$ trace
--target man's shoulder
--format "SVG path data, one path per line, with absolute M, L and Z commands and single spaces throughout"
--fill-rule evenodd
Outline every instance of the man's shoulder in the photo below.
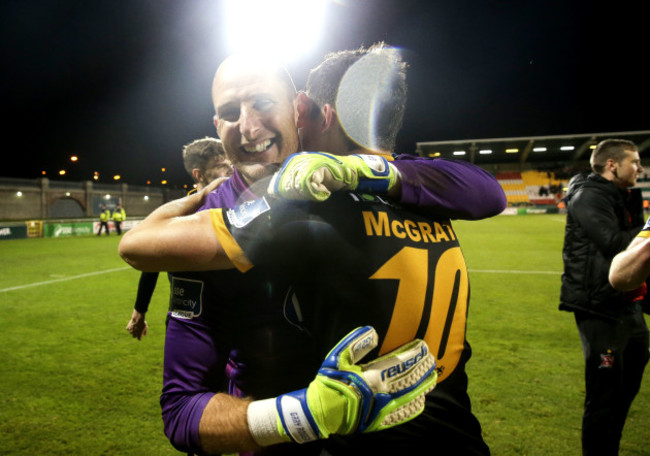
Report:
M 204 205 L 199 210 L 232 207 L 238 203 L 238 199 L 241 193 L 236 187 L 232 178 L 232 177 L 225 181 L 217 188 L 207 195 Z
M 574 198 L 579 198 L 602 197 L 607 195 L 612 196 L 619 194 L 617 188 L 612 182 L 597 174 L 591 174 L 582 184 L 579 188 L 576 189 Z

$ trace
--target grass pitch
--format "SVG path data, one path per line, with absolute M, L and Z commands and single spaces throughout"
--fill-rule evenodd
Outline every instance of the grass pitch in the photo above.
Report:
M 132 311 L 139 273 L 127 267 L 117 254 L 118 236 L 77 238 L 10 240 L 0 241 L 0 307 L 3 337 L 0 346 L 0 455 L 178 455 L 163 434 L 158 399 L 161 387 L 164 322 L 169 290 L 166 275 L 161 275 L 148 315 L 149 333 L 142 342 L 133 339 L 124 329 Z M 557 311 L 562 264 L 561 252 L 564 223 L 563 215 L 534 215 L 526 216 L 501 216 L 478 222 L 454 222 L 470 270 L 471 298 L 468 337 L 474 353 L 468 367 L 473 408 L 483 425 L 485 437 L 495 456 L 524 455 L 580 455 L 580 426 L 584 393 L 581 346 L 571 313 Z M 632 406 L 621 444 L 621 456 L 650 455 L 650 374 L 646 374 L 641 390 Z

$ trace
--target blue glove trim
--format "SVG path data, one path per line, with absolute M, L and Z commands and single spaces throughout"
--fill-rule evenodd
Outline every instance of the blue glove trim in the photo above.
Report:
M 293 442 L 302 443 L 313 440 L 309 431 L 317 438 L 322 437 L 320 430 L 311 413 L 307 404 L 307 388 L 306 388 L 276 397 L 276 405 L 282 425 L 287 435 L 291 438 Z M 288 413 L 283 409 L 282 398 L 288 396 L 298 401 L 302 410 L 307 420 L 307 423 L 301 422 L 300 417 L 292 413 Z M 290 416 L 294 421 L 290 424 L 285 421 Z M 305 426 L 308 426 L 312 429 L 304 430 Z
M 358 183 L 358 185 L 355 191 L 361 193 L 376 193 L 383 194 L 388 192 L 389 183 L 389 179 L 371 179 L 360 177 Z
M 387 160 L 384 157 L 378 156 L 384 163 L 385 172 L 378 172 L 372 167 L 368 166 L 372 173 L 377 179 L 370 178 L 359 176 L 358 183 L 356 191 L 362 193 L 388 193 L 389 183 L 390 168 Z M 359 154 L 353 154 L 356 156 L 364 160 Z
M 372 172 L 374 176 L 381 177 L 388 177 L 390 174 L 390 170 L 388 162 L 383 156 L 376 155 L 376 157 L 380 159 L 384 162 L 384 166 L 385 170 L 384 172 L 379 172 L 375 171 L 375 169 L 369 166 L 368 167 Z M 358 157 L 365 162 L 365 161 L 361 155 L 357 154 L 353 154 L 353 155 Z

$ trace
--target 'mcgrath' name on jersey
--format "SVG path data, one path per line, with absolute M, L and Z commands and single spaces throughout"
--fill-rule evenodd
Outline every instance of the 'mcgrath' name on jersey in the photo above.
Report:
M 367 236 L 383 236 L 387 237 L 394 236 L 400 239 L 404 239 L 407 237 L 414 242 L 433 243 L 446 241 L 447 242 L 456 240 L 455 234 L 450 224 L 443 222 L 426 222 L 420 221 L 416 222 L 408 219 L 403 220 L 397 219 L 390 220 L 388 212 L 380 211 L 375 215 L 372 211 L 362 211 L 366 233 Z

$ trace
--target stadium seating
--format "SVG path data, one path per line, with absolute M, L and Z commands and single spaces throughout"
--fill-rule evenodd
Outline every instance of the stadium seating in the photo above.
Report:
M 496 173 L 496 177 L 504 190 L 509 205 L 556 205 L 561 200 L 565 183 L 555 177 L 554 173 L 532 170 L 524 171 L 504 171 Z

